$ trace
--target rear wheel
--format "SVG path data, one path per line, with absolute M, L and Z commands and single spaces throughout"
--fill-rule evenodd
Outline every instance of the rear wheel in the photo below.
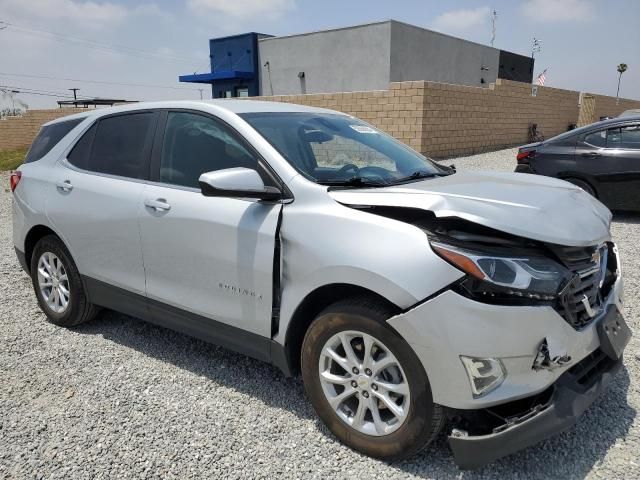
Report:
M 95 316 L 96 309 L 88 300 L 77 268 L 65 246 L 59 238 L 53 235 L 49 235 L 39 240 L 33 251 L 30 268 L 33 286 L 39 305 L 50 321 L 56 325 L 68 327 L 76 326 L 89 320 Z
M 563 180 L 565 180 L 579 187 L 587 193 L 594 197 L 598 198 L 597 197 L 596 193 L 593 187 L 587 182 L 583 180 L 575 178 L 567 178 Z
M 421 363 L 411 348 L 385 321 L 392 315 L 384 304 L 367 299 L 360 299 L 333 304 L 319 315 L 309 328 L 305 337 L 302 354 L 302 372 L 306 391 L 318 415 L 335 435 L 347 445 L 368 455 L 387 460 L 396 460 L 411 456 L 427 445 L 440 431 L 443 420 L 442 407 L 433 403 L 429 382 Z

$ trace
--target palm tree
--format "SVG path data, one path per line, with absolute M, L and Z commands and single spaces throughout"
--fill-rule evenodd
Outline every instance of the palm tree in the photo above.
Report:
M 616 99 L 616 103 L 618 103 L 619 92 L 621 79 L 622 74 L 626 71 L 628 67 L 626 63 L 622 63 L 617 66 L 617 72 L 619 73 L 619 77 L 617 90 Z

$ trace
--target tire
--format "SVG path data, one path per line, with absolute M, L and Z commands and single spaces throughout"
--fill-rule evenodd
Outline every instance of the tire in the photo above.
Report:
M 369 298 L 359 298 L 333 304 L 320 313 L 310 326 L 303 341 L 301 367 L 306 392 L 317 414 L 335 436 L 348 446 L 369 456 L 389 461 L 394 461 L 410 457 L 428 445 L 442 429 L 445 417 L 443 407 L 434 403 L 428 378 L 420 361 L 405 340 L 385 323 L 393 314 L 384 303 Z M 359 334 L 368 335 L 376 342 L 381 342 L 383 350 L 388 350 L 397 361 L 397 367 L 391 367 L 380 374 L 365 372 L 368 377 L 352 372 L 348 375 L 346 370 L 331 363 L 334 357 L 326 354 L 325 346 L 333 344 L 335 337 L 356 335 L 350 342 L 359 360 L 364 361 L 364 348 L 360 346 L 360 340 L 364 344 L 364 336 L 360 339 Z M 400 396 L 395 400 L 404 406 L 405 418 L 400 422 L 377 396 L 385 390 L 377 383 L 394 371 L 398 382 L 407 382 L 403 388 L 409 392 L 408 397 Z M 333 390 L 333 385 L 325 380 L 325 375 L 330 374 L 333 382 L 333 374 L 351 378 L 349 384 L 357 393 L 351 396 L 336 408 L 331 406 L 326 390 Z M 361 401 L 369 402 L 373 400 L 364 416 L 359 415 Z M 376 424 L 373 413 L 374 408 L 377 412 L 377 419 L 391 419 L 392 425 L 382 422 Z M 357 417 L 365 418 L 360 428 L 355 428 Z M 348 357 L 340 342 L 335 351 L 341 351 Z M 369 351 L 381 353 L 376 343 Z M 337 386 L 332 393 L 341 394 Z M 324 366 L 329 364 L 333 370 L 327 370 Z M 347 385 L 341 393 L 346 393 Z
M 73 327 L 91 320 L 97 312 L 97 308 L 88 301 L 80 275 L 70 254 L 61 240 L 56 235 L 49 235 L 39 240 L 35 246 L 32 254 L 30 268 L 32 283 L 40 307 L 50 321 L 56 325 L 66 327 Z M 63 300 L 55 300 L 54 287 L 57 291 L 58 298 L 67 298 L 66 307 Z M 50 304 L 44 296 L 48 293 L 54 297 Z M 40 282 L 49 286 L 41 288 Z M 46 261 L 48 268 L 40 261 Z M 62 295 L 65 289 L 69 295 Z M 61 264 L 61 268 L 55 268 Z
M 596 192 L 595 191 L 593 187 L 587 182 L 583 180 L 575 178 L 565 178 L 564 180 L 573 184 L 577 186 L 583 190 L 587 193 L 596 198 L 597 198 Z

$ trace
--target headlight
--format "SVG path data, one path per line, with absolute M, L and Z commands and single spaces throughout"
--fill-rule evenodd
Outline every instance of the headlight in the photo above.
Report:
M 498 293 L 516 297 L 524 297 L 540 300 L 554 300 L 563 285 L 570 277 L 570 273 L 566 268 L 549 258 L 535 255 L 510 256 L 478 252 L 438 242 L 431 242 L 432 248 L 442 257 L 469 275 L 491 287 L 484 290 L 479 289 L 479 293 L 494 295 Z

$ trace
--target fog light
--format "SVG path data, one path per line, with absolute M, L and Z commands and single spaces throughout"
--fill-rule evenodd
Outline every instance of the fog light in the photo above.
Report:
M 462 362 L 469 378 L 472 391 L 474 398 L 480 397 L 488 393 L 498 387 L 504 380 L 506 372 L 502 363 L 499 359 L 493 358 L 478 358 L 474 357 L 460 356 Z

